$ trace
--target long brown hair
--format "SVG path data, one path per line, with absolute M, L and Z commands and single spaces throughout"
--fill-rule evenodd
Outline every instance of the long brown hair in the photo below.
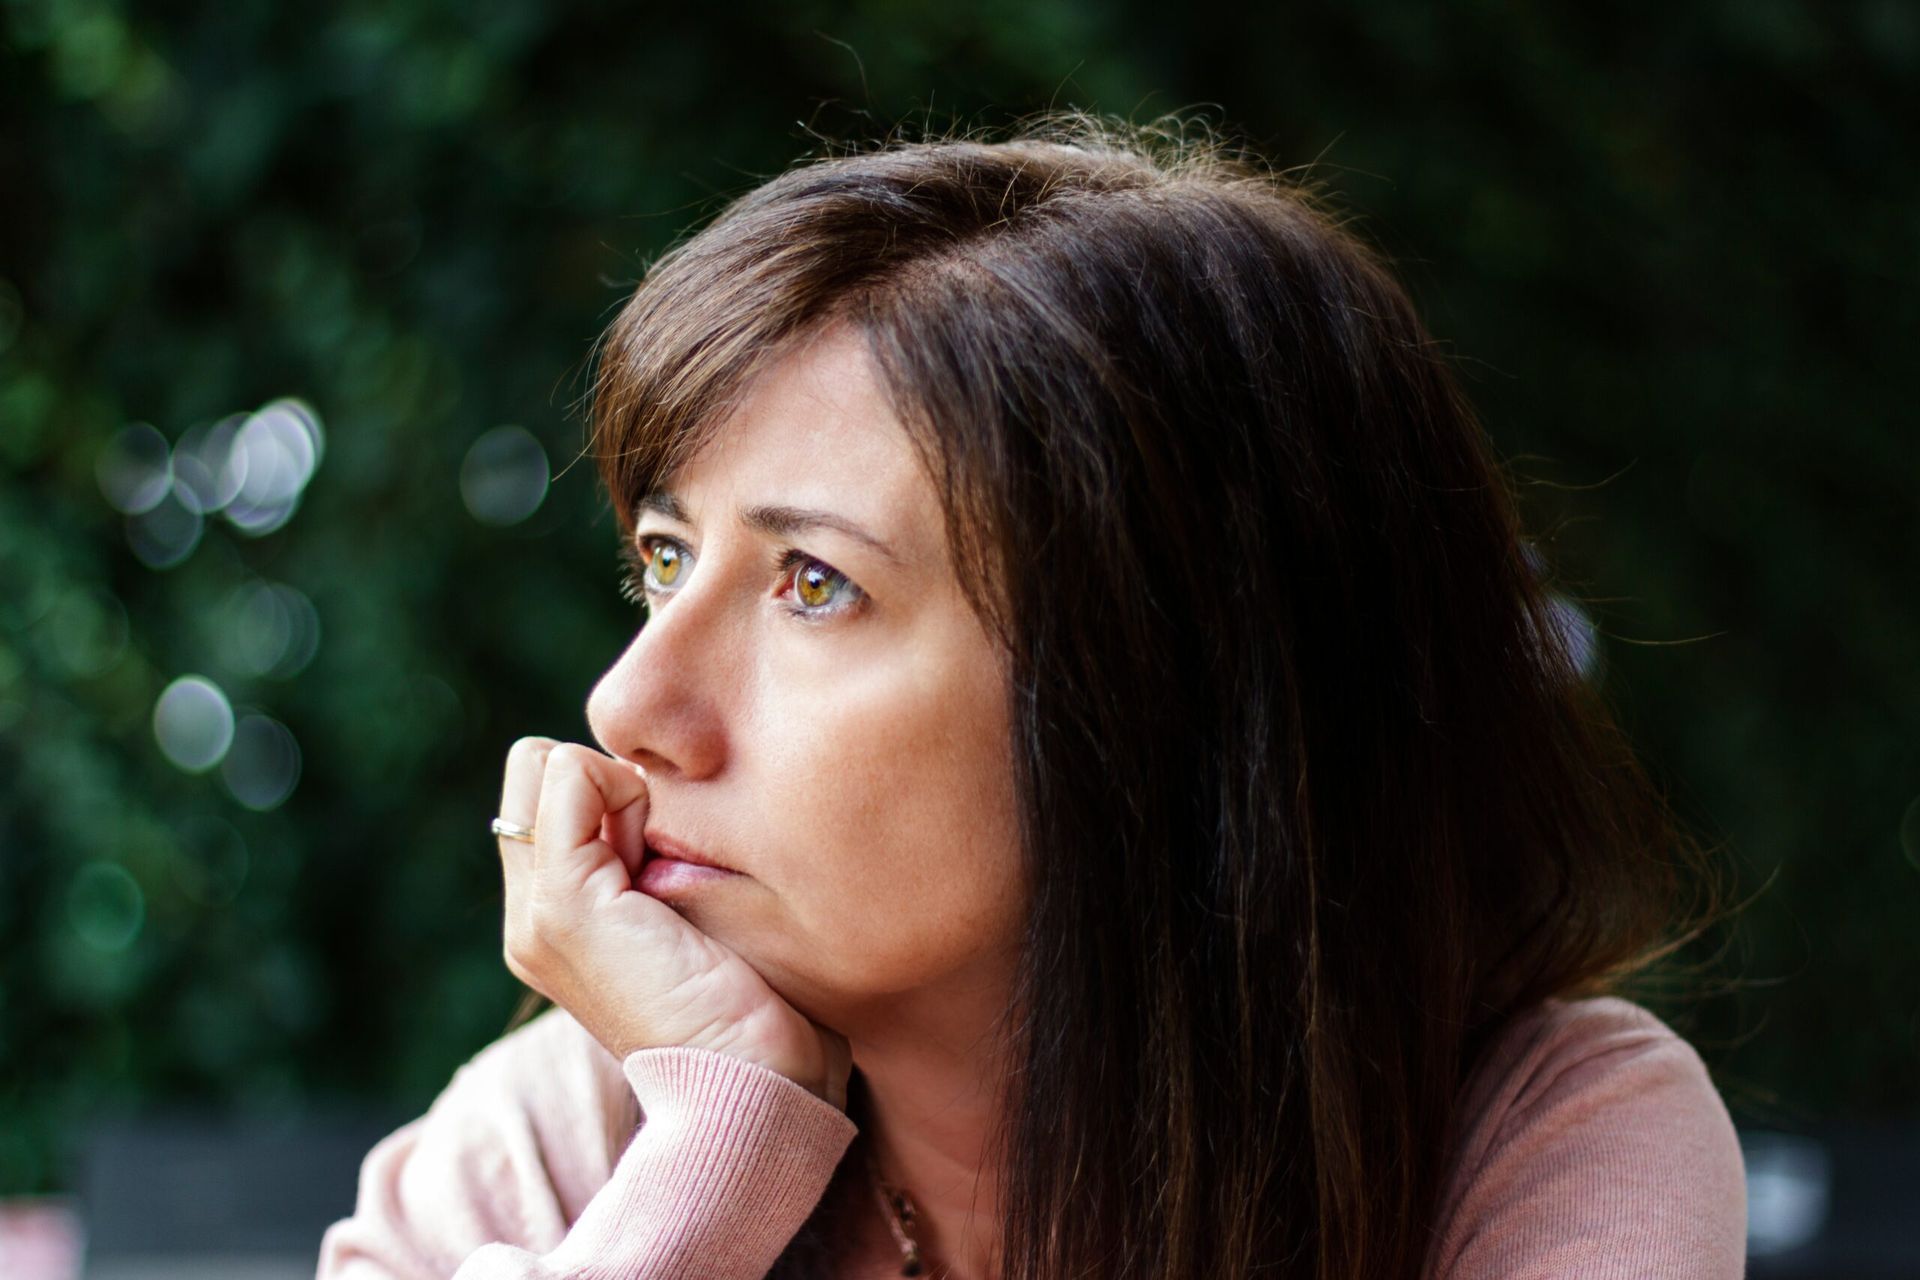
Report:
M 1515 487 L 1387 261 L 1336 214 L 1327 191 L 1171 117 L 1143 127 L 1068 109 L 1029 118 L 1007 134 L 898 138 L 812 158 L 743 194 L 653 263 L 598 348 L 592 391 L 594 446 L 624 536 L 637 498 L 700 445 L 766 360 L 833 321 L 857 325 L 941 496 L 955 573 L 1009 657 L 1013 763 L 1033 895 L 1019 978 L 1002 1031 L 1017 1048 L 996 1136 L 1007 1279 L 1417 1276 L 1431 1242 L 1461 1084 L 1505 1020 L 1547 998 L 1614 993 L 1703 929 L 1720 899 L 1712 863 L 1644 773 L 1570 643 L 1539 547 L 1521 531 Z M 858 1138 L 828 1193 L 773 1275 L 827 1275 L 835 1247 L 834 1193 L 864 1174 Z

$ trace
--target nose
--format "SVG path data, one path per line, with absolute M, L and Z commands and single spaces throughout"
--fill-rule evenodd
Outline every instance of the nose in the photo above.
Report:
M 587 723 L 605 753 L 638 764 L 653 778 L 665 775 L 707 776 L 718 769 L 723 755 L 722 710 L 714 700 L 715 691 L 726 687 L 730 649 L 721 642 L 714 625 L 698 616 L 699 601 L 688 595 L 658 608 L 590 692 L 586 707 Z

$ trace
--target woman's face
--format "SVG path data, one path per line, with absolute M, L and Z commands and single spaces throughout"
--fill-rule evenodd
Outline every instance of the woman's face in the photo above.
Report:
M 647 770 L 650 828 L 740 873 L 661 891 L 661 897 L 704 932 L 737 951 L 804 1014 L 847 1033 L 910 992 L 981 990 L 1004 978 L 1025 907 L 1012 783 L 1005 675 L 997 649 L 966 603 L 949 566 L 940 505 L 902 427 L 889 410 L 857 331 L 840 327 L 765 369 L 734 417 L 639 510 L 636 533 L 652 615 L 590 695 L 587 718 L 602 748 Z M 821 511 L 866 531 L 892 553 L 828 524 L 794 526 L 751 511 L 771 507 Z

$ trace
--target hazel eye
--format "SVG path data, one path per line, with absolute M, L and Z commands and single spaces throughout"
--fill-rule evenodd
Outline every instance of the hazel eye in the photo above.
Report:
M 663 586 L 671 586 L 677 579 L 682 569 L 682 556 L 677 546 L 669 542 L 658 542 L 650 540 L 642 544 L 646 549 L 646 562 L 656 582 Z
M 624 568 L 620 581 L 620 595 L 631 603 L 647 605 L 653 596 L 669 593 L 684 570 L 684 551 L 670 539 L 655 537 L 642 537 L 621 546 L 620 557 Z
M 866 607 L 867 593 L 842 572 L 798 549 L 788 548 L 775 562 L 783 584 L 790 584 L 794 603 L 786 606 L 789 613 L 805 622 L 823 622 L 829 619 L 849 615 Z
M 795 598 L 810 608 L 822 608 L 835 598 L 836 588 L 843 584 L 851 585 L 844 576 L 817 561 L 809 561 L 801 564 L 794 578 Z

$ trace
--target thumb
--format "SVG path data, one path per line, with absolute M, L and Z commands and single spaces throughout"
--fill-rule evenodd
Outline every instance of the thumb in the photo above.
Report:
M 640 781 L 638 794 L 626 804 L 608 811 L 602 818 L 601 837 L 612 849 L 625 867 L 630 878 L 638 878 L 646 853 L 644 831 L 650 807 L 650 798 L 646 788 L 646 772 L 640 765 L 614 759 L 610 767 L 619 770 L 630 770 Z

